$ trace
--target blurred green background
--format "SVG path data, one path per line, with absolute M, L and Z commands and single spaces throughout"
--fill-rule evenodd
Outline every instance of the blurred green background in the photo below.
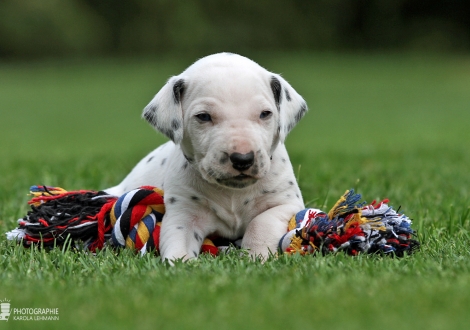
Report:
M 193 57 L 223 50 L 241 52 L 286 50 L 290 51 L 305 50 L 379 50 L 466 51 L 470 49 L 470 6 L 468 1 L 454 0 L 309 0 L 194 0 L 190 1 L 150 0 L 115 1 L 111 0 L 1 0 L 0 5 L 0 58 L 13 60 L 18 59 L 34 59 L 46 57 L 71 57 L 164 54 L 169 52 L 182 56 Z
M 288 138 L 287 143 L 295 166 L 316 161 L 315 155 L 328 152 L 373 154 L 379 149 L 404 151 L 427 148 L 460 149 L 454 141 L 469 141 L 467 118 L 470 111 L 470 5 L 465 1 L 370 0 L 319 0 L 227 1 L 205 0 L 184 1 L 148 0 L 117 1 L 105 0 L 1 0 L 0 5 L 0 165 L 6 170 L 38 159 L 55 174 L 59 165 L 78 153 L 82 159 L 93 157 L 112 162 L 111 166 L 119 171 L 101 183 L 91 183 L 85 188 L 100 188 L 118 182 L 141 157 L 165 140 L 139 118 L 142 109 L 170 76 L 179 73 L 198 58 L 215 52 L 230 51 L 250 57 L 271 71 L 281 73 L 307 101 L 311 111 Z M 59 180 L 51 178 L 47 184 L 65 185 Z M 3 180 L 15 181 L 15 172 Z M 307 140 L 312 149 L 305 153 Z

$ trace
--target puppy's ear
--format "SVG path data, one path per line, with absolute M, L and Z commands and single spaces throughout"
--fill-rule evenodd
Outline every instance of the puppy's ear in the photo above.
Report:
M 155 96 L 148 105 L 144 108 L 142 116 L 144 118 L 157 130 L 165 135 L 178 145 L 181 142 L 183 137 L 183 115 L 181 102 L 185 89 L 186 80 L 183 78 L 175 76 L 170 78 L 166 84 Z
M 270 83 L 277 109 L 279 112 L 279 136 L 282 143 L 288 134 L 298 122 L 304 116 L 308 109 L 307 105 L 303 98 L 292 88 L 290 84 L 279 75 L 275 74 L 272 74 Z

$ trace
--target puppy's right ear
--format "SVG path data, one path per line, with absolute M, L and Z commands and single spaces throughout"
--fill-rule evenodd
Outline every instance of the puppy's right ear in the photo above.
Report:
M 154 128 L 162 133 L 172 140 L 175 144 L 179 144 L 182 140 L 183 136 L 183 115 L 181 102 L 183 94 L 184 94 L 186 81 L 182 77 L 175 76 L 170 78 L 166 84 L 155 96 L 148 105 L 144 108 L 142 117 L 146 119 Z

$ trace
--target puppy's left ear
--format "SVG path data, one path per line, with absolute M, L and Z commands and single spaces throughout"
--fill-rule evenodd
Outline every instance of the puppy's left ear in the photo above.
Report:
M 175 144 L 179 144 L 182 140 L 183 136 L 183 113 L 181 103 L 186 84 L 186 81 L 183 77 L 175 76 L 168 80 L 168 81 L 144 109 L 142 115 L 154 128 L 162 133 L 172 140 Z
M 287 135 L 306 113 L 308 109 L 307 105 L 304 99 L 294 90 L 290 84 L 279 75 L 275 74 L 272 74 L 270 83 L 277 109 L 279 112 L 279 135 L 281 142 L 284 142 Z

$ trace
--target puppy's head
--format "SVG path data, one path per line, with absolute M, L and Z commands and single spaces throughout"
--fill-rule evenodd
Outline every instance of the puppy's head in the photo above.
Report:
M 204 179 L 212 183 L 232 188 L 243 188 L 252 184 L 263 177 L 269 172 L 272 155 L 278 144 L 284 142 L 287 135 L 307 111 L 307 105 L 300 95 L 280 76 L 269 72 L 251 60 L 235 54 L 223 53 L 206 57 L 196 62 L 181 74 L 170 79 L 143 111 L 143 117 L 153 126 L 180 146 L 185 156 L 198 170 Z

